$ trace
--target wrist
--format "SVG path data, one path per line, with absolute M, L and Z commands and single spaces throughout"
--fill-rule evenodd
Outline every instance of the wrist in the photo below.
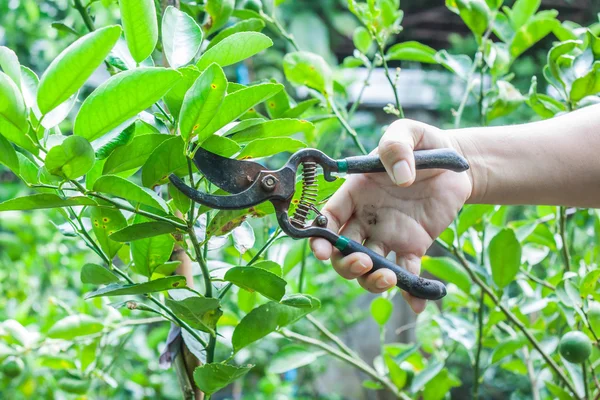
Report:
M 481 147 L 471 129 L 456 129 L 446 131 L 454 149 L 466 159 L 469 164 L 469 168 L 466 172 L 471 184 L 471 194 L 465 203 L 476 204 L 484 203 L 485 195 L 488 185 L 488 176 L 487 172 L 486 158 L 482 153 Z

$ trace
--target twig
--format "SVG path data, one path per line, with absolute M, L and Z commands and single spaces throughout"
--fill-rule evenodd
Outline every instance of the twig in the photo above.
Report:
M 88 30 L 91 32 L 95 30 L 94 24 L 88 12 L 87 11 L 86 7 L 84 7 L 80 0 L 74 0 L 74 6 L 81 16 Z
M 338 336 L 334 334 L 330 331 L 319 321 L 309 313 L 306 317 L 309 322 L 325 336 L 333 342 L 345 353 L 351 357 L 360 358 L 357 353 L 356 353 L 345 344 Z
M 505 315 L 525 336 L 534 347 L 542 356 L 546 362 L 564 383 L 572 393 L 577 393 L 573 385 L 564 373 L 556 363 L 543 349 L 541 345 L 518 318 L 505 306 L 500 301 L 494 292 L 472 269 L 468 262 L 460 252 L 453 248 L 453 252 L 472 280 L 491 298 L 494 303 Z M 437 243 L 444 248 L 448 249 L 445 244 L 438 240 Z
M 527 278 L 533 281 L 554 291 L 556 290 L 556 287 L 548 282 L 535 276 L 526 270 L 522 267 L 521 266 L 520 271 L 520 272 L 524 274 Z
M 336 104 L 334 100 L 328 98 L 328 101 L 334 113 L 339 121 L 347 132 L 349 133 L 358 149 L 360 150 L 363 155 L 369 154 L 365 148 L 360 141 L 360 140 L 356 131 L 351 127 L 349 123 L 344 117 L 341 113 Z
M 308 255 L 308 241 L 304 241 L 302 250 L 302 257 L 299 276 L 298 285 L 298 292 L 302 294 L 304 281 L 304 276 L 306 264 L 306 260 Z
M 383 385 L 398 398 L 405 400 L 410 400 L 410 397 L 400 391 L 387 379 L 378 375 L 377 372 L 361 360 L 358 360 L 343 353 L 321 341 L 291 331 L 287 329 L 283 329 L 278 332 L 285 337 L 291 339 L 320 348 L 335 357 L 352 365 Z
M 395 100 L 396 109 L 398 110 L 400 118 L 404 118 L 404 112 L 399 99 L 398 93 L 397 86 L 391 76 L 385 56 L 384 46 L 381 43 L 379 46 L 379 51 L 382 58 L 386 77 L 393 91 Z
M 348 118 L 351 119 L 354 114 L 357 110 L 361 102 L 363 96 L 366 89 L 369 85 L 371 77 L 376 65 L 375 62 L 375 57 L 369 66 L 367 76 L 364 81 L 358 96 L 354 102 L 348 113 Z
M 478 340 L 477 345 L 476 356 L 474 364 L 474 371 L 473 394 L 473 398 L 477 400 L 479 393 L 480 368 L 479 367 L 482 348 L 483 334 L 483 324 L 484 304 L 485 294 L 484 290 L 481 290 L 479 305 L 478 316 Z
M 582 372 L 582 376 L 584 387 L 584 396 L 586 399 L 590 399 L 590 394 L 587 379 L 587 372 L 586 365 L 585 361 L 581 363 Z
M 531 385 L 532 395 L 533 400 L 540 400 L 540 395 L 537 386 L 537 379 L 531 358 L 529 350 L 526 346 L 523 350 L 525 355 L 526 363 L 527 370 Z
M 570 272 L 571 266 L 571 260 L 569 252 L 568 243 L 566 235 L 566 224 L 567 220 L 566 211 L 566 207 L 561 206 L 559 209 L 559 233 L 561 238 L 562 244 L 561 251 L 566 270 Z

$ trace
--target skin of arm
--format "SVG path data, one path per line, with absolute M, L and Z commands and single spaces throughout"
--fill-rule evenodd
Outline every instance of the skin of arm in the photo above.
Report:
M 591 208 L 600 207 L 600 158 L 597 153 L 600 148 L 600 105 L 596 105 L 549 120 L 522 125 L 452 130 L 444 131 L 429 125 L 405 119 L 393 123 L 383 136 L 377 150 L 388 174 L 351 175 L 322 210 L 328 216 L 330 229 L 354 240 L 385 256 L 392 251 L 397 255 L 396 263 L 417 275 L 420 271 L 421 259 L 433 242 L 454 219 L 465 203 L 514 205 L 518 204 L 571 206 Z M 376 294 L 385 291 L 396 285 L 396 276 L 385 268 L 368 275 L 373 263 L 366 254 L 356 253 L 344 257 L 324 239 L 313 239 L 311 245 L 315 256 L 321 260 L 330 259 L 335 270 L 346 279 L 356 279 L 366 289 Z M 468 159 L 471 169 L 461 174 L 443 170 L 415 171 L 413 150 L 453 148 Z M 425 301 L 402 293 L 416 313 L 425 309 Z
M 461 153 L 467 158 L 471 166 L 472 193 L 467 203 L 477 204 L 532 205 L 557 205 L 590 208 L 600 207 L 600 158 L 598 152 L 600 148 L 600 105 L 594 105 L 553 119 L 521 125 L 485 128 L 477 128 L 449 131 L 450 135 L 454 137 Z

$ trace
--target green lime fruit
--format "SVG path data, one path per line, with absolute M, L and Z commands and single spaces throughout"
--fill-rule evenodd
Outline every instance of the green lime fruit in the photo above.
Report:
M 247 0 L 245 4 L 244 3 L 244 8 L 248 10 L 254 11 L 258 13 L 260 13 L 262 9 L 262 5 L 261 0 Z
M 577 331 L 573 331 L 565 334 L 560 340 L 559 349 L 561 355 L 568 361 L 574 363 L 581 363 L 588 359 L 592 351 L 592 345 L 590 340 L 584 333 Z
M 5 360 L 2 364 L 1 369 L 3 374 L 7 377 L 11 378 L 15 378 L 19 376 L 23 372 L 24 368 L 24 364 L 22 360 L 16 357 L 12 356 Z

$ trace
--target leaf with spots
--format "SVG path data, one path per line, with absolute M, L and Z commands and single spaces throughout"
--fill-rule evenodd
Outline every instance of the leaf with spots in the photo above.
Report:
M 127 222 L 121 211 L 113 208 L 103 207 L 92 207 L 90 213 L 93 231 L 101 248 L 111 260 L 115 256 L 123 244 L 110 239 L 111 234 L 122 229 L 127 226 Z
M 212 64 L 200 75 L 185 95 L 181 111 L 179 127 L 182 136 L 187 143 L 195 136 L 196 132 L 203 129 L 214 117 L 224 100 L 227 88 L 227 79 L 221 67 L 216 64 Z
M 100 289 L 86 294 L 84 299 L 88 299 L 96 297 L 134 295 L 139 295 L 164 291 L 174 289 L 186 287 L 186 281 L 185 277 L 176 275 L 143 283 L 135 284 L 110 284 Z

